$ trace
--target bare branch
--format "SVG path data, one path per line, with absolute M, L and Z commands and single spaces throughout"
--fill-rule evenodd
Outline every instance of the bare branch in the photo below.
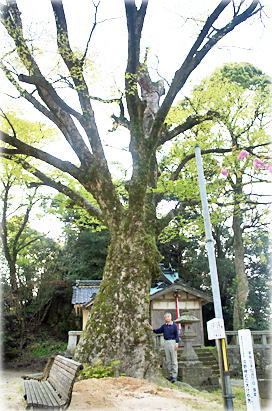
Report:
M 57 125 L 57 120 L 55 116 L 42 104 L 33 96 L 33 94 L 22 88 L 18 82 L 16 81 L 12 75 L 12 72 L 1 62 L 0 61 L 0 66 L 7 78 L 13 86 L 17 89 L 21 96 L 25 98 L 28 101 L 39 111 Z
M 0 107 L 0 110 L 2 113 L 3 118 L 5 119 L 11 128 L 13 133 L 13 136 L 16 137 L 16 132 L 14 128 L 12 123 L 11 122 L 8 117 Z
M 74 116 L 78 121 L 82 121 L 81 120 L 82 115 L 80 113 L 73 109 L 59 97 L 55 90 L 49 82 L 43 78 L 36 76 L 29 76 L 22 74 L 21 73 L 18 77 L 19 80 L 25 83 L 31 84 L 36 86 L 36 88 L 41 87 L 45 89 L 50 90 L 50 93 L 54 101 L 64 110 L 68 113 Z
M 159 219 L 157 219 L 156 226 L 156 230 L 158 234 L 166 227 L 167 227 L 170 222 L 176 217 L 182 214 L 186 208 L 186 207 L 195 205 L 199 204 L 199 202 L 193 201 L 190 199 L 184 199 L 183 201 L 176 205 L 176 207 L 170 210 L 166 215 Z
M 28 47 L 23 34 L 22 24 L 19 10 L 15 0 L 1 7 L 1 20 L 9 35 L 14 40 L 17 52 L 20 59 L 23 64 L 29 72 L 29 77 L 39 78 L 43 85 L 38 85 L 37 88 L 39 95 L 45 103 L 53 115 L 51 118 L 58 126 L 63 133 L 66 139 L 74 151 L 77 155 L 81 162 L 88 164 L 91 158 L 91 154 L 88 148 L 78 130 L 73 120 L 70 116 L 56 101 L 59 97 L 51 84 L 46 81 Z M 26 79 L 28 77 L 20 77 Z
M 39 240 L 40 239 L 45 237 L 45 235 L 42 235 L 38 236 L 26 242 L 22 242 L 20 246 L 17 249 L 17 253 L 18 253 L 25 248 L 31 244 Z
M 96 5 L 93 0 L 92 2 L 95 9 L 94 16 L 94 22 L 91 29 L 88 40 L 86 45 L 85 50 L 80 62 L 81 64 L 82 66 L 84 62 L 87 54 L 90 42 L 95 29 L 97 25 L 97 18 L 98 8 L 100 4 L 100 0 Z
M 214 45 L 223 37 L 230 32 L 237 26 L 261 10 L 258 8 L 259 0 L 253 0 L 246 10 L 242 13 L 234 16 L 230 22 L 220 29 L 215 32 L 215 34 L 209 37 L 209 33 L 215 22 L 229 4 L 231 0 L 222 0 L 207 19 L 200 33 L 195 42 L 181 66 L 176 72 L 166 96 L 156 116 L 151 134 L 151 138 L 155 138 L 161 129 L 168 112 L 177 94 L 181 89 L 192 72 L 199 64 Z
M 32 197 L 24 215 L 23 220 L 15 236 L 12 246 L 12 253 L 14 261 L 16 261 L 16 257 L 19 251 L 17 247 L 18 242 L 20 238 L 28 223 L 30 215 L 31 210 L 33 206 L 32 199 L 33 201 L 33 197 Z
M 128 36 L 128 53 L 126 73 L 125 77 L 127 106 L 131 122 L 138 121 L 140 113 L 138 108 L 142 105 L 137 90 L 138 71 L 140 63 L 139 61 L 140 55 L 140 43 L 142 30 L 148 3 L 148 0 L 143 0 L 140 8 L 138 11 L 134 0 L 124 0 L 126 12 Z
M 59 54 L 60 54 L 69 71 L 74 83 L 80 103 L 83 115 L 80 122 L 86 133 L 92 148 L 93 152 L 104 164 L 105 173 L 107 169 L 107 165 L 104 152 L 95 120 L 88 89 L 83 73 L 83 68 L 80 60 L 76 57 L 71 48 L 69 40 L 67 23 L 63 6 L 62 0 L 51 0 L 51 3 L 55 18 L 57 33 L 57 41 Z M 108 178 L 110 178 L 108 171 Z
M 162 144 L 172 139 L 178 135 L 192 128 L 196 125 L 200 124 L 205 121 L 210 120 L 212 120 L 219 117 L 219 113 L 211 110 L 206 113 L 206 114 L 202 115 L 190 116 L 187 118 L 185 122 L 166 133 L 163 133 L 159 144 Z

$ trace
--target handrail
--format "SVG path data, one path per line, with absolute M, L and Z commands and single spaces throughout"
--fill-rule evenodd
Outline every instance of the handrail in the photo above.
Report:
M 253 343 L 254 346 L 272 346 L 272 331 L 268 330 L 257 331 L 253 330 L 255 331 L 251 331 Z M 73 354 L 76 348 L 79 338 L 83 331 L 68 331 L 68 341 L 67 352 Z M 238 335 L 238 331 L 226 331 L 226 335 L 228 344 L 228 346 L 239 346 Z M 157 350 L 163 348 L 164 344 L 163 334 L 154 334 L 155 342 L 155 346 Z
M 253 345 L 256 346 L 271 346 L 272 344 L 272 331 L 270 330 L 255 330 L 251 331 Z M 230 346 L 237 346 L 239 345 L 238 336 L 238 331 L 226 331 L 226 335 L 229 347 Z M 227 338 L 230 337 L 232 338 Z

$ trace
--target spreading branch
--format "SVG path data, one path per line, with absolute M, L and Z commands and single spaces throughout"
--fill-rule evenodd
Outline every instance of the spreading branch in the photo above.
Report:
M 69 173 L 72 177 L 78 178 L 80 169 L 68 161 L 64 161 L 40 149 L 34 147 L 22 141 L 16 137 L 8 134 L 0 130 L 0 140 L 12 146 L 17 148 L 17 150 L 7 148 L 3 147 L 3 153 L 8 154 L 23 154 L 27 156 L 31 156 L 35 158 L 43 161 L 64 172 Z
M 180 215 L 185 212 L 186 207 L 199 204 L 198 203 L 198 202 L 187 199 L 184 199 L 184 200 L 178 203 L 175 208 L 171 209 L 167 214 L 156 221 L 156 230 L 158 234 L 166 227 L 167 227 L 172 220 L 176 217 Z
M 58 181 L 54 180 L 24 160 L 19 158 L 12 158 L 12 160 L 21 166 L 21 167 L 34 176 L 45 185 L 55 189 L 59 192 L 64 194 L 72 200 L 78 205 L 86 210 L 90 214 L 94 217 L 103 222 L 103 218 L 101 210 L 95 206 L 89 201 L 85 199 L 85 198 L 75 191 L 68 187 Z M 2 152 L 1 155 L 2 157 L 6 157 Z
M 80 122 L 86 133 L 94 154 L 97 157 L 103 162 L 104 170 L 106 173 L 107 169 L 107 164 L 104 152 L 99 134 L 95 120 L 94 114 L 90 100 L 89 92 L 83 73 L 83 68 L 82 61 L 76 56 L 72 50 L 69 39 L 67 23 L 62 1 L 63 0 L 51 0 L 51 3 L 55 18 L 57 33 L 57 44 L 59 53 L 68 69 L 75 86 L 81 107 L 83 115 L 80 120 Z M 107 171 L 108 177 L 109 179 L 109 174 Z
M 45 79 L 28 46 L 23 34 L 23 30 L 21 18 L 21 14 L 18 8 L 16 1 L 13 1 L 1 6 L 1 21 L 10 36 L 14 41 L 18 55 L 22 63 L 28 71 L 28 76 L 21 75 L 21 79 L 34 78 L 39 78 L 42 84 L 37 85 L 37 90 L 40 97 L 44 102 L 52 114 L 51 118 L 60 129 L 68 142 L 82 163 L 88 164 L 91 158 L 91 155 L 89 150 L 70 115 L 59 104 L 61 100 L 52 85 Z
M 158 112 L 151 132 L 151 137 L 156 138 L 160 131 L 171 106 L 177 94 L 181 89 L 192 72 L 200 63 L 210 50 L 211 48 L 215 46 L 220 39 L 225 36 L 240 24 L 260 11 L 262 7 L 259 0 L 253 0 L 246 10 L 242 13 L 233 15 L 232 20 L 220 29 L 216 30 L 213 35 L 209 34 L 215 23 L 229 4 L 231 0 L 222 0 L 207 19 L 200 33 L 184 61 L 175 74 L 167 94 Z
M 201 115 L 189 116 L 185 121 L 185 122 L 181 124 L 174 128 L 174 129 L 162 134 L 161 140 L 160 141 L 160 145 L 172 139 L 182 133 L 192 128 L 196 125 L 200 124 L 205 121 L 210 120 L 212 120 L 219 117 L 219 113 L 211 110 L 206 113 L 207 114 Z
M 81 65 L 83 65 L 86 58 L 86 57 L 90 43 L 92 36 L 98 23 L 97 20 L 98 8 L 100 4 L 100 0 L 96 5 L 93 0 L 92 2 L 95 10 L 94 13 L 94 22 L 91 29 L 83 55 L 80 61 Z

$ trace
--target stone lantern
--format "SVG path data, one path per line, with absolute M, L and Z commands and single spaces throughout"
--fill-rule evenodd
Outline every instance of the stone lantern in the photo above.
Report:
M 188 312 L 189 311 L 184 311 L 181 316 L 177 319 L 175 321 L 177 324 L 181 324 L 182 334 L 182 340 L 184 343 L 184 348 L 182 352 L 180 357 L 180 361 L 184 361 L 189 362 L 192 366 L 191 362 L 196 363 L 196 362 L 200 363 L 200 362 L 196 353 L 192 345 L 193 340 L 196 335 L 193 329 L 193 324 L 201 321 L 196 317 Z
M 181 324 L 182 332 L 181 338 L 184 343 L 184 347 L 178 362 L 178 378 L 179 380 L 199 389 L 203 389 L 203 385 L 204 387 L 210 386 L 214 383 L 211 368 L 204 366 L 201 361 L 199 361 L 198 357 L 192 345 L 193 340 L 196 335 L 193 329 L 193 324 L 201 321 L 198 318 L 191 314 L 187 311 L 184 311 L 180 317 L 174 321 Z

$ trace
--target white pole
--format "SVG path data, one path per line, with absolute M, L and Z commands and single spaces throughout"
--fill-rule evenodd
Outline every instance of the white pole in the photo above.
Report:
M 195 150 L 196 161 L 198 173 L 198 177 L 200 192 L 202 206 L 202 210 L 204 221 L 205 226 L 206 242 L 206 248 L 208 255 L 209 266 L 210 270 L 213 298 L 215 314 L 215 318 L 223 318 L 221 301 L 217 270 L 213 239 L 212 234 L 210 219 L 207 197 L 206 189 L 206 185 L 203 168 L 200 147 L 196 145 Z
M 216 318 L 223 319 L 222 307 L 220 293 L 217 269 L 214 246 L 214 241 L 212 236 L 212 232 L 206 190 L 206 185 L 201 155 L 201 151 L 199 146 L 195 146 L 195 153 L 198 175 L 199 184 L 202 207 L 202 211 L 204 220 L 206 240 L 206 248 L 208 256 L 211 280 L 214 308 Z M 216 340 L 219 360 L 220 371 L 222 387 L 225 409 L 229 410 L 233 410 L 233 397 L 228 366 L 226 346 L 226 340 L 223 338 Z

